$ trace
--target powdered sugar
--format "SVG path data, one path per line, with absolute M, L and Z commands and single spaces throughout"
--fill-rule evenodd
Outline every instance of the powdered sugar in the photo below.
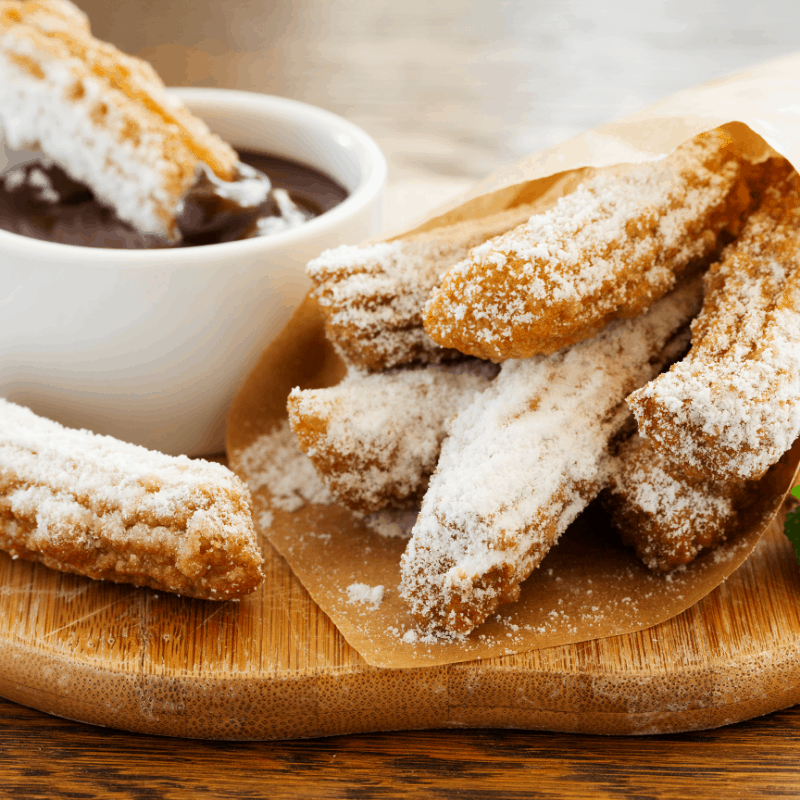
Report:
M 381 605 L 384 595 L 384 585 L 371 586 L 363 583 L 353 583 L 347 587 L 348 603 L 352 604 L 356 603 L 369 604 L 373 610 L 377 610 Z
M 736 481 L 725 483 L 693 480 L 681 474 L 681 469 L 670 463 L 646 441 L 635 435 L 623 448 L 610 480 L 605 502 L 624 541 L 635 548 L 639 556 L 651 569 L 668 570 L 690 562 L 704 549 L 714 546 L 725 539 L 736 517 L 735 498 L 743 493 L 742 483 Z
M 638 314 L 674 285 L 675 277 L 692 261 L 712 253 L 720 232 L 728 224 L 735 228 L 746 205 L 745 194 L 733 192 L 741 182 L 742 161 L 725 149 L 726 136 L 714 131 L 687 143 L 666 159 L 654 163 L 606 170 L 558 201 L 553 209 L 532 217 L 527 223 L 472 250 L 468 258 L 451 268 L 433 294 L 426 312 L 425 330 L 442 345 L 484 358 L 503 359 L 550 352 L 594 334 L 612 317 Z
M 220 464 L 169 456 L 86 431 L 65 428 L 22 407 L 0 400 L 0 546 L 10 552 L 93 577 L 144 584 L 201 597 L 234 597 L 251 590 L 260 580 L 260 559 L 250 518 L 250 498 L 246 488 L 234 474 Z M 228 552 L 227 564 L 219 551 Z
M 115 208 L 119 216 L 144 232 L 168 238 L 173 234 L 176 211 L 185 192 L 194 183 L 201 160 L 191 149 L 203 151 L 209 162 L 232 170 L 237 156 L 230 147 L 211 134 L 206 125 L 168 95 L 158 77 L 149 66 L 91 38 L 86 16 L 68 2 L 57 4 L 29 4 L 21 11 L 21 22 L 7 15 L 0 23 L 0 121 L 10 147 L 22 150 L 36 144 L 76 179 L 88 184 L 99 199 Z
M 361 518 L 365 525 L 379 535 L 385 538 L 410 538 L 413 527 L 416 522 L 419 511 L 418 509 L 408 510 L 398 510 L 390 509 L 363 515 Z
M 518 208 L 482 219 L 458 224 L 401 240 L 361 247 L 343 246 L 326 251 L 308 264 L 307 273 L 316 285 L 316 297 L 326 316 L 326 333 L 346 362 L 356 367 L 377 370 L 415 361 L 437 360 L 446 354 L 427 336 L 422 327 L 422 307 L 443 271 L 465 257 L 471 247 L 512 227 L 531 215 L 528 206 Z
M 732 478 L 749 479 L 758 477 L 788 449 L 800 433 L 800 275 L 796 269 L 800 254 L 800 181 L 796 172 L 767 191 L 762 207 L 754 214 L 737 242 L 727 249 L 721 262 L 713 266 L 707 278 L 707 295 L 702 312 L 693 326 L 694 345 L 686 359 L 629 398 L 643 435 L 692 471 L 718 480 Z
M 244 473 L 253 494 L 264 487 L 269 491 L 271 506 L 276 509 L 289 512 L 300 510 L 307 502 L 326 505 L 333 502 L 333 497 L 318 476 L 310 460 L 299 448 L 287 421 L 283 420 L 271 433 L 259 437 L 246 449 L 237 453 L 235 459 Z
M 659 370 L 663 350 L 680 326 L 687 324 L 699 306 L 700 288 L 698 280 L 658 302 L 648 314 L 633 320 L 614 323 L 595 338 L 549 356 L 506 362 L 494 384 L 453 420 L 402 564 L 403 595 L 411 604 L 413 611 L 435 627 L 466 631 L 490 615 L 499 602 L 514 598 L 519 582 L 531 572 L 560 534 L 602 487 L 610 466 L 607 442 L 629 417 L 623 401 L 632 387 L 643 383 Z
M 302 449 L 311 459 L 325 482 L 340 502 L 355 510 L 372 511 L 388 506 L 407 506 L 418 501 L 436 464 L 447 420 L 468 405 L 476 393 L 484 390 L 498 369 L 493 365 L 472 360 L 450 367 L 431 365 L 423 368 L 368 375 L 352 371 L 338 386 L 316 390 L 293 390 L 288 401 L 290 420 Z
M 37 167 L 29 170 L 21 169 L 14 169 L 0 175 L 6 191 L 12 192 L 27 185 L 34 190 L 34 197 L 39 202 L 50 204 L 58 203 L 61 197 L 54 188 L 47 174 L 41 169 Z

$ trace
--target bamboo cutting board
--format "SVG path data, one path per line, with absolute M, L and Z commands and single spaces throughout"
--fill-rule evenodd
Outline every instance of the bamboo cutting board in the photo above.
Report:
M 722 587 L 676 618 L 639 633 L 475 662 L 412 670 L 385 670 L 369 667 L 345 641 L 269 545 L 265 546 L 267 581 L 261 590 L 243 602 L 222 604 L 184 599 L 147 590 L 94 582 L 0 555 L 0 695 L 62 717 L 134 731 L 175 736 L 239 739 L 290 738 L 395 729 L 495 726 L 615 734 L 668 732 L 719 726 L 800 703 L 800 577 L 794 555 L 775 524 L 751 557 Z

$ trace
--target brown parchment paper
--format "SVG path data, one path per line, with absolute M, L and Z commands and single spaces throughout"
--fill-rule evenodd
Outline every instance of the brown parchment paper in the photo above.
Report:
M 718 586 L 748 557 L 793 485 L 800 461 L 800 442 L 796 444 L 749 492 L 740 524 L 723 547 L 666 576 L 651 574 L 618 540 L 600 509 L 590 506 L 524 584 L 519 602 L 506 606 L 464 641 L 430 642 L 415 638 L 413 621 L 399 595 L 399 561 L 406 541 L 381 537 L 341 506 L 309 504 L 291 514 L 272 507 L 267 488 L 254 490 L 256 526 L 288 563 L 318 605 L 328 614 L 350 644 L 372 665 L 399 668 L 437 665 L 509 654 L 642 630 L 679 614 Z M 659 158 L 700 132 L 724 125 L 739 146 L 755 158 L 767 157 L 773 149 L 800 166 L 800 55 L 793 55 L 678 94 L 648 110 L 589 132 L 493 174 L 469 192 L 428 215 L 409 230 L 396 232 L 387 238 L 478 217 L 537 200 L 549 203 L 568 190 L 586 170 Z M 337 384 L 346 370 L 324 336 L 322 317 L 313 298 L 308 296 L 285 328 L 263 355 L 236 398 L 228 420 L 228 451 L 231 467 L 248 480 L 241 454 L 261 436 L 273 432 L 286 418 L 285 401 L 292 387 L 313 388 Z M 381 606 L 349 602 L 347 587 L 354 583 L 385 587 Z

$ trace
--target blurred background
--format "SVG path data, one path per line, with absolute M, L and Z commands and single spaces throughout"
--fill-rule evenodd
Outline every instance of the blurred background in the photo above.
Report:
M 391 170 L 383 223 L 394 228 L 449 198 L 496 168 L 597 125 L 645 107 L 678 90 L 798 49 L 796 30 L 800 29 L 800 4 L 795 0 L 768 0 L 759 4 L 742 0 L 549 0 L 479 0 L 471 5 L 460 0 L 183 0 L 131 0 L 113 5 L 104 0 L 76 0 L 89 15 L 96 35 L 151 61 L 168 85 L 216 86 L 261 91 L 307 101 L 343 115 L 366 129 L 384 149 Z

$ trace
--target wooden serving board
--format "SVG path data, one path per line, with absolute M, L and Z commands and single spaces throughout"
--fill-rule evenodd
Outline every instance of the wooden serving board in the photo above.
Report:
M 639 633 L 474 662 L 407 670 L 379 669 L 366 665 L 311 599 L 280 556 L 265 542 L 266 583 L 256 594 L 238 603 L 203 602 L 59 573 L 0 554 L 0 696 L 67 718 L 151 734 L 228 739 L 293 738 L 395 729 L 490 726 L 617 734 L 669 732 L 720 726 L 800 703 L 800 576 L 794 555 L 777 521 L 748 561 L 710 595 L 676 618 Z
M 0 696 L 73 720 L 160 735 L 228 739 L 294 738 L 399 729 L 458 727 L 512 727 L 570 732 L 625 734 L 659 733 L 716 727 L 800 703 L 800 571 L 778 515 L 749 558 L 720 586 L 680 615 L 639 632 L 480 660 L 407 668 L 372 667 L 352 648 L 266 539 L 262 539 L 266 579 L 258 591 L 240 602 L 214 603 L 68 575 L 0 554 Z M 239 454 L 272 411 L 283 412 L 289 386 L 334 383 L 342 367 L 324 355 L 330 348 L 321 332 L 321 319 L 304 307 L 264 355 L 236 399 L 229 418 L 228 445 Z M 794 447 L 785 470 L 794 475 L 797 459 Z M 297 335 L 302 319 L 307 335 Z

